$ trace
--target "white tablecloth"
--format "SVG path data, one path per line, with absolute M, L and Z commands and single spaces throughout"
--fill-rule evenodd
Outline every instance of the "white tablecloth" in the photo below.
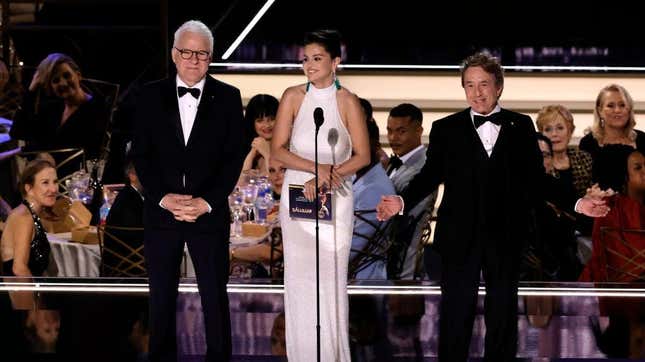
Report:
M 83 244 L 69 241 L 71 237 L 71 232 L 66 233 L 47 234 L 52 250 L 52 257 L 58 270 L 58 277 L 75 277 L 94 278 L 99 277 L 100 259 L 100 247 L 96 244 Z
M 99 277 L 100 261 L 100 247 L 96 244 L 83 244 L 69 241 L 71 238 L 71 232 L 66 233 L 47 234 L 52 250 L 52 257 L 58 270 L 57 276 L 62 277 L 74 277 L 95 278 Z M 258 244 L 268 236 L 270 232 L 260 237 L 230 237 L 231 248 L 243 247 Z M 180 269 L 182 276 L 191 278 L 195 277 L 194 267 L 186 246 L 184 252 L 184 257 Z

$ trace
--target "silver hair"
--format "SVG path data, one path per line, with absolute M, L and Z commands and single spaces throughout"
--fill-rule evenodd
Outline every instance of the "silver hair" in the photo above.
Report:
M 197 20 L 189 20 L 182 24 L 176 31 L 174 35 L 173 47 L 176 47 L 178 41 L 185 32 L 189 32 L 198 34 L 202 36 L 207 40 L 209 47 L 209 51 L 212 56 L 213 50 L 214 39 L 212 33 L 208 27 L 202 22 Z

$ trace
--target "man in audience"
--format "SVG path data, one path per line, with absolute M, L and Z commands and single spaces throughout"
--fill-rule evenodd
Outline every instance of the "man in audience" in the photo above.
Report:
M 408 103 L 403 103 L 395 107 L 390 111 L 387 123 L 387 137 L 393 152 L 387 168 L 387 174 L 394 185 L 397 194 L 401 193 L 416 174 L 420 171 L 426 160 L 426 147 L 422 145 L 421 139 L 423 130 L 422 124 L 423 116 L 420 108 Z M 416 279 L 422 276 L 422 268 L 417 261 L 419 256 L 421 237 L 424 229 L 428 223 L 436 197 L 436 190 L 412 206 L 408 205 L 409 211 L 406 215 L 398 216 L 395 220 L 396 226 L 395 246 L 390 256 L 389 278 Z M 428 246 L 424 253 L 430 279 L 437 280 L 440 275 L 440 259 L 432 246 Z
M 380 254 L 384 245 L 373 244 L 372 238 L 381 226 L 381 222 L 377 220 L 374 210 L 383 195 L 388 195 L 395 192 L 392 182 L 387 176 L 382 166 L 377 152 L 378 148 L 379 129 L 374 121 L 366 122 L 369 136 L 371 157 L 370 164 L 357 172 L 353 186 L 355 221 L 350 256 L 349 278 L 356 279 L 387 279 L 385 255 Z
M 230 361 L 232 349 L 228 294 L 230 215 L 228 199 L 240 174 L 244 158 L 249 150 L 250 140 L 242 121 L 242 104 L 239 89 L 214 79 L 207 74 L 213 51 L 213 37 L 209 28 L 201 22 L 192 20 L 183 24 L 175 33 L 171 55 L 177 71 L 177 75 L 147 85 L 140 95 L 135 113 L 136 127 L 133 149 L 136 169 L 145 191 L 144 236 L 146 265 L 150 284 L 150 361 L 177 361 L 176 324 L 176 304 L 180 271 L 179 267 L 186 243 L 194 265 L 204 314 L 207 350 L 206 361 Z
M 145 267 L 142 263 L 143 250 L 138 250 L 143 247 L 143 211 L 144 205 L 143 188 L 139 180 L 135 169 L 132 160 L 127 160 L 125 170 L 127 179 L 126 186 L 120 190 L 111 207 L 107 217 L 104 238 L 104 247 L 102 257 L 102 276 L 115 277 L 146 277 Z M 138 228 L 138 230 L 125 230 L 120 228 Z M 124 258 L 130 261 L 125 263 Z

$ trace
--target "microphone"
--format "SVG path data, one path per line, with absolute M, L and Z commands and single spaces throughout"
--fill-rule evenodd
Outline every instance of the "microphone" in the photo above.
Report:
M 314 118 L 314 122 L 316 127 L 316 131 L 318 131 L 320 127 L 324 122 L 324 120 L 323 109 L 320 107 L 316 107 L 313 114 Z
M 335 128 L 331 128 L 328 133 L 328 144 L 331 146 L 332 150 L 334 149 L 338 141 L 339 133 L 338 135 L 338 130 Z M 335 156 L 332 152 L 332 156 L 335 160 Z
M 336 163 L 335 156 L 335 146 L 337 145 L 339 136 L 337 128 L 333 128 L 329 129 L 328 134 L 327 140 L 329 145 L 330 145 L 332 153 L 332 163 L 335 167 Z M 344 188 L 344 184 L 341 184 L 341 187 L 337 190 L 341 195 L 346 196 L 347 194 Z
M 319 226 L 319 213 L 314 211 L 315 217 L 315 234 L 316 256 L 316 261 L 315 265 L 316 273 L 316 311 L 317 313 L 316 326 L 317 361 L 320 362 L 320 281 L 320 272 L 319 261 L 320 255 Z M 316 211 L 320 209 L 318 164 L 318 135 L 320 126 L 324 123 L 323 109 L 320 107 L 316 107 L 313 114 L 315 126 L 314 147 L 314 159 L 315 165 L 314 169 L 315 175 L 315 209 Z

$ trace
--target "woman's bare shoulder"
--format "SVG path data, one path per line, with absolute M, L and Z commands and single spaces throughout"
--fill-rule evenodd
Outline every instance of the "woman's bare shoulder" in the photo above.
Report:
M 33 221 L 32 217 L 30 213 L 25 206 L 21 205 L 11 211 L 6 221 L 5 230 L 11 228 L 18 227 L 31 224 Z
M 340 87 L 342 88 L 338 90 L 337 94 L 337 98 L 342 102 L 350 104 L 354 104 L 360 106 L 360 103 L 357 95 L 353 93 L 348 89 L 344 87 Z
M 287 88 L 284 92 L 282 96 L 283 100 L 290 101 L 294 100 L 295 99 L 301 99 L 306 93 L 306 85 L 304 84 L 300 84 L 298 85 L 292 86 Z

